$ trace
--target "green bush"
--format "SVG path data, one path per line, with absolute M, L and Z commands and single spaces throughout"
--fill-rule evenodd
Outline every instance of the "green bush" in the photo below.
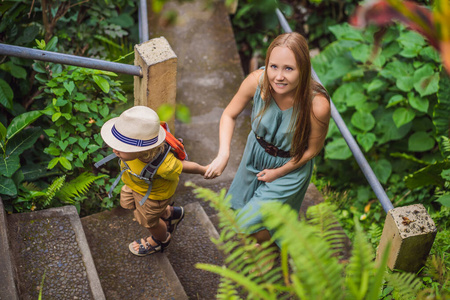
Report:
M 398 25 L 389 27 L 379 47 L 374 54 L 373 39 L 376 29 L 371 28 L 362 32 L 345 24 L 330 27 L 337 40 L 324 49 L 321 54 L 313 59 L 313 65 L 319 77 L 332 96 L 332 100 L 351 132 L 356 138 L 380 182 L 386 186 L 388 195 L 397 205 L 409 203 L 413 201 L 432 205 L 434 189 L 408 195 L 408 184 L 402 179 L 419 168 L 420 164 L 431 164 L 445 160 L 439 148 L 438 142 L 442 135 L 448 135 L 448 118 L 450 107 L 448 77 L 442 72 L 439 56 L 424 40 L 419 34 L 409 31 Z M 331 185 L 341 190 L 350 189 L 358 191 L 354 195 L 362 206 L 374 197 L 353 160 L 351 152 L 333 122 L 329 130 L 324 160 L 318 163 L 318 172 L 330 178 Z

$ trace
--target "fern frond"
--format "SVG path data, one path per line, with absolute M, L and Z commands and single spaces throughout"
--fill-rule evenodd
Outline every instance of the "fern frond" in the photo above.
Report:
M 198 263 L 200 264 L 196 264 L 196 268 L 208 271 L 219 275 L 222 277 L 228 278 L 235 282 L 239 282 L 241 286 L 243 286 L 249 293 L 248 299 L 265 299 L 269 300 L 271 299 L 276 300 L 276 295 L 273 294 L 271 295 L 260 286 L 256 283 L 251 280 L 242 273 L 231 270 L 225 267 Z
M 365 238 L 358 220 L 355 217 L 355 227 L 356 231 L 353 245 L 352 256 L 346 270 L 347 278 L 347 285 L 349 288 L 349 292 L 357 299 L 363 299 L 365 294 L 367 294 L 369 285 L 369 279 L 374 275 L 375 267 L 373 260 L 374 256 L 371 245 Z
M 330 246 L 329 242 L 324 241 L 317 233 L 317 229 L 309 225 L 304 221 L 298 221 L 297 213 L 288 206 L 277 203 L 272 203 L 263 206 L 261 210 L 263 215 L 264 225 L 274 233 L 273 237 L 283 245 L 286 245 L 288 253 L 290 256 L 295 275 L 298 279 L 294 285 L 301 284 L 301 287 L 295 286 L 294 289 L 302 290 L 302 293 L 306 295 L 306 299 L 341 299 L 343 295 L 342 291 L 343 283 L 343 279 L 341 275 L 343 268 L 336 257 L 333 257 L 333 251 Z
M 31 182 L 23 182 L 22 184 L 23 188 L 24 188 L 29 191 L 40 191 L 41 189 L 35 184 Z
M 93 182 L 98 179 L 107 176 L 103 175 L 95 176 L 88 172 L 84 172 L 74 179 L 64 185 L 58 192 L 56 196 L 63 202 L 68 203 L 74 203 L 73 198 L 77 196 L 81 196 L 88 191 L 88 189 Z
M 275 267 L 268 273 L 268 266 L 273 265 L 274 254 L 271 248 L 269 248 L 270 243 L 264 243 L 260 247 L 256 247 L 256 241 L 249 236 L 241 233 L 245 231 L 240 226 L 244 217 L 238 217 L 237 212 L 231 210 L 229 204 L 230 198 L 225 198 L 226 191 L 222 190 L 219 195 L 208 189 L 198 187 L 191 183 L 185 185 L 195 187 L 194 193 L 200 198 L 207 200 L 212 207 L 218 211 L 220 234 L 220 238 L 213 241 L 217 246 L 225 255 L 226 270 L 246 275 L 247 279 L 266 292 L 270 290 L 279 289 L 278 282 L 282 285 L 282 273 L 280 267 Z M 248 289 L 254 285 L 247 285 L 243 289 L 250 294 L 253 292 Z M 241 281 L 234 282 L 236 288 L 243 286 Z M 228 278 L 233 280 L 233 277 Z
M 313 226 L 317 229 L 319 236 L 330 244 L 330 247 L 334 254 L 340 253 L 344 247 L 346 235 L 343 229 L 340 224 L 338 218 L 334 214 L 336 207 L 332 205 L 326 203 L 322 203 L 308 208 L 307 212 L 307 216 L 308 220 L 307 223 Z
M 52 183 L 45 191 L 46 195 L 43 205 L 44 208 L 48 206 L 56 194 L 62 187 L 63 186 L 65 181 L 66 175 L 63 175 L 63 176 L 56 178 Z
M 394 295 L 395 299 L 402 299 L 407 300 L 412 299 L 416 299 L 419 290 L 423 287 L 423 283 L 421 282 L 420 278 L 417 278 L 415 274 L 411 273 L 395 273 L 387 275 L 388 281 L 388 286 L 394 287 Z
M 445 136 L 441 136 L 440 139 L 442 152 L 444 157 L 446 157 L 449 161 L 450 159 L 450 140 L 449 138 Z
M 236 290 L 232 280 L 229 279 L 224 277 L 220 277 L 220 282 L 218 288 L 218 290 L 217 299 L 230 300 L 238 300 L 242 299 L 239 296 L 238 292 Z

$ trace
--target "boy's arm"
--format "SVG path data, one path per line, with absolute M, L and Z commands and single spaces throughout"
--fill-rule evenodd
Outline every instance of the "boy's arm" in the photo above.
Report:
M 197 174 L 204 175 L 207 169 L 207 166 L 202 166 L 197 163 L 190 161 L 183 160 L 185 161 L 181 161 L 183 167 L 182 172 L 184 173 Z

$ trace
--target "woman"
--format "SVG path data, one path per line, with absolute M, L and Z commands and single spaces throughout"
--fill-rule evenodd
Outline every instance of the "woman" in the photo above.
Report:
M 264 202 L 277 201 L 288 204 L 294 209 L 299 211 L 313 171 L 313 159 L 322 149 L 327 132 L 330 118 L 330 103 L 328 94 L 322 86 L 311 78 L 311 65 L 307 41 L 298 33 L 286 33 L 277 37 L 268 48 L 264 68 L 253 72 L 243 82 L 238 91 L 224 111 L 220 123 L 220 143 L 218 155 L 212 162 L 205 173 L 205 178 L 213 178 L 221 175 L 227 164 L 229 157 L 231 140 L 237 117 L 253 98 L 252 121 L 252 130 L 249 135 L 240 166 L 228 192 L 232 196 L 231 205 L 233 209 L 241 209 L 240 215 L 244 214 L 242 227 L 248 229 L 251 225 L 254 230 L 248 233 L 255 237 L 259 244 L 270 239 L 270 233 L 262 225 L 255 229 L 254 225 L 261 224 L 261 215 L 258 210 Z

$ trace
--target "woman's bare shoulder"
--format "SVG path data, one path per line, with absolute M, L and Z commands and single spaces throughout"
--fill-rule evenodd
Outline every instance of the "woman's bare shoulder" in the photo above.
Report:
M 261 75 L 263 74 L 264 70 L 260 69 L 259 69 L 252 72 L 248 75 L 244 81 L 246 81 L 251 84 L 254 85 L 258 85 L 261 79 Z
M 314 96 L 312 104 L 312 107 L 315 117 L 322 121 L 326 121 L 330 119 L 331 112 L 331 108 L 330 101 L 322 94 L 319 93 Z

